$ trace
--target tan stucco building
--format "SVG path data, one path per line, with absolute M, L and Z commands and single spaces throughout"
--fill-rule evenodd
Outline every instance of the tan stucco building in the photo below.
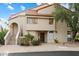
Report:
M 33 36 L 37 39 L 41 39 L 39 40 L 44 43 L 44 42 L 49 43 L 53 43 L 54 41 L 54 39 L 56 39 L 60 42 L 65 42 L 68 40 L 66 39 L 67 33 L 67 29 L 68 31 L 67 24 L 64 22 L 62 22 L 58 21 L 60 22 L 55 22 L 55 20 L 52 15 L 54 14 L 52 14 L 55 10 L 55 4 L 49 4 L 51 5 L 47 4 L 43 4 L 41 5 L 36 7 L 28 10 L 25 10 L 21 12 L 10 16 L 9 21 L 9 30 L 5 37 L 5 44 L 13 44 L 13 45 L 17 44 L 18 38 L 19 38 L 21 33 L 23 33 L 23 35 L 27 34 L 28 32 L 33 35 L 35 35 Z

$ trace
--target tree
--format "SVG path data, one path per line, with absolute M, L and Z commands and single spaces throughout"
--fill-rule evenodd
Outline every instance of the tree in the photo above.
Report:
M 7 30 L 5 29 L 1 31 L 0 34 L 0 44 L 2 44 L 3 46 L 4 42 L 4 38 L 7 32 Z
M 61 21 L 61 22 L 65 21 L 69 26 L 72 33 L 72 39 L 74 40 L 77 33 L 78 31 L 79 33 L 79 4 L 73 3 L 74 4 L 69 4 L 70 9 L 68 9 L 58 4 L 55 4 L 55 8 L 54 17 L 56 21 Z

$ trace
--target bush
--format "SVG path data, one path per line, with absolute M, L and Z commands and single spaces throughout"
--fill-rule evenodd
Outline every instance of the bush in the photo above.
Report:
M 26 35 L 23 36 L 25 37 L 20 37 L 19 42 L 19 44 L 25 46 L 34 45 L 35 46 L 40 45 L 40 41 L 33 38 L 35 37 L 29 33 Z
M 23 46 L 29 46 L 30 45 L 28 40 L 25 38 L 20 38 L 19 40 L 19 44 Z
M 75 40 L 79 40 L 79 35 L 76 35 Z
M 28 46 L 31 45 L 31 42 L 34 38 L 34 36 L 29 33 L 26 35 L 24 35 L 23 39 L 22 36 L 19 40 L 19 44 L 24 46 Z
M 25 38 L 29 41 L 32 41 L 34 38 L 34 36 L 29 33 L 26 35 L 25 34 Z
M 0 44 L 4 45 L 4 38 L 7 32 L 7 30 L 4 30 L 0 32 Z
M 55 44 L 56 43 L 59 43 L 58 40 L 54 39 Z
M 75 41 L 79 41 L 79 35 L 76 35 L 75 40 Z
M 32 40 L 31 44 L 32 42 L 32 46 L 33 44 L 35 46 L 40 45 L 40 41 L 38 40 Z

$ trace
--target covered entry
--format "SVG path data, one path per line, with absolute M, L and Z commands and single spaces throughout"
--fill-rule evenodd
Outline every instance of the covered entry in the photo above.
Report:
M 47 32 L 43 31 L 39 31 L 38 34 L 38 39 L 39 39 L 41 43 L 45 43 L 47 39 Z

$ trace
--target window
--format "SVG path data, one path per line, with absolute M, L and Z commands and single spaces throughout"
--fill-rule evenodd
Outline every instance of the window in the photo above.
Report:
M 53 23 L 53 18 L 49 18 L 49 24 L 52 25 Z
M 33 18 L 29 17 L 28 19 L 27 17 L 27 24 L 37 24 L 37 18 Z

